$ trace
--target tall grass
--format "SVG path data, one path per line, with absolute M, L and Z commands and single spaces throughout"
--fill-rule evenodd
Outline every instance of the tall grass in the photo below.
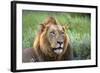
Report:
M 86 13 L 73 13 L 69 12 L 71 13 L 65 12 L 51 12 L 35 11 L 23 10 L 22 17 L 22 40 L 23 38 L 22 42 L 22 46 L 23 48 L 27 48 L 32 47 L 33 42 L 38 31 L 41 23 L 49 16 L 52 16 L 56 18 L 61 25 L 69 26 L 69 29 L 66 29 L 66 33 L 70 36 L 72 47 L 73 49 L 74 59 L 90 59 L 91 57 L 91 52 L 90 54 L 91 48 L 91 32 L 90 34 L 91 30 L 91 23 L 90 18 L 91 18 L 90 14 Z

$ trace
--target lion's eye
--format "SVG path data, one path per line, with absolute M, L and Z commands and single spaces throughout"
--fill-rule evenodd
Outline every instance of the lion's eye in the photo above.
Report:
M 61 32 L 62 35 L 64 35 L 64 32 Z
M 61 35 L 64 36 L 64 32 L 61 32 Z
M 55 32 L 51 32 L 49 33 L 53 36 L 55 36 Z

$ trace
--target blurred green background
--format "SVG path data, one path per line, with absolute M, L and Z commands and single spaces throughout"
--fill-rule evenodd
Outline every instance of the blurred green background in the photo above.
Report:
M 71 44 L 73 49 L 74 59 L 76 60 L 80 60 L 91 59 L 91 15 L 88 13 L 74 13 L 68 12 L 70 13 L 66 12 L 57 12 L 41 11 L 35 11 L 27 10 L 23 10 L 22 15 L 22 48 L 25 49 L 23 48 L 28 48 L 32 47 L 33 43 L 37 33 L 39 30 L 40 24 L 44 22 L 44 21 L 48 16 L 52 16 L 56 18 L 58 22 L 62 25 L 69 26 L 69 28 L 66 33 L 70 35 L 69 36 L 71 40 Z

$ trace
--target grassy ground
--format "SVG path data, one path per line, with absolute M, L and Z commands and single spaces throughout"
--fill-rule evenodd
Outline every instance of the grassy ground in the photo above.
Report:
M 23 10 L 22 19 L 22 26 L 23 24 L 22 33 L 22 40 L 23 38 L 22 44 L 23 48 L 27 48 L 32 47 L 32 46 L 35 36 L 39 29 L 40 25 L 44 20 L 45 19 L 47 18 L 45 17 L 51 16 L 56 17 L 56 18 L 59 22 L 62 25 L 66 25 L 64 26 L 68 25 L 69 27 L 68 33 L 71 39 L 72 48 L 74 49 L 74 58 L 77 59 L 90 59 L 91 57 L 91 52 L 90 54 L 91 48 L 91 37 L 90 39 L 91 35 L 90 31 L 91 29 L 91 23 L 90 18 L 91 18 L 90 14 L 86 13 L 70 13 L 64 12 L 66 13 L 56 12 L 47 12 L 35 11 L 31 11 Z

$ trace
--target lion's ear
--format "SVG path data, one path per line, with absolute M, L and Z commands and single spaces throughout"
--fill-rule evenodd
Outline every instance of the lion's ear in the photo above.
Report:
M 40 31 L 43 32 L 45 27 L 45 25 L 44 24 L 40 24 L 41 26 L 41 27 Z
M 63 25 L 65 26 L 62 26 L 64 31 L 69 29 L 69 26 L 67 25 Z
M 65 26 L 62 26 L 63 30 L 65 31 L 66 30 Z

